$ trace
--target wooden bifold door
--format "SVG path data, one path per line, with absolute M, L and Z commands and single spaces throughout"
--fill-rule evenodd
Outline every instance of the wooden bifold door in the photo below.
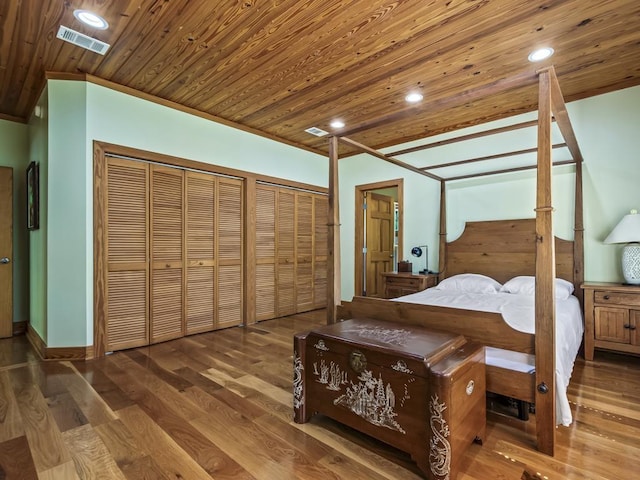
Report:
M 259 321 L 326 307 L 327 241 L 327 199 L 326 195 L 269 185 L 257 184 L 256 189 L 256 319 Z
M 242 323 L 242 307 L 243 183 L 241 179 L 229 178 L 126 159 L 107 157 L 105 167 L 105 211 L 100 213 L 104 215 L 107 272 L 105 290 L 105 352 L 145 345 Z

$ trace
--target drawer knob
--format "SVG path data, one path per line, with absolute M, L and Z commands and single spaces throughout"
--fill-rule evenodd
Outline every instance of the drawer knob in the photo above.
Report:
M 610 296 L 608 295 L 604 295 L 604 300 L 609 300 L 610 298 Z
M 544 394 L 548 393 L 549 389 L 545 382 L 541 382 L 537 387 L 538 392 L 542 394 Z

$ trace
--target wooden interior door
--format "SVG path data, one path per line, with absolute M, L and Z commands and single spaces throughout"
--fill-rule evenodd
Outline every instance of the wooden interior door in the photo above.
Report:
M 13 289 L 13 248 L 12 244 L 13 228 L 13 170 L 8 167 L 0 167 L 0 338 L 6 338 L 12 336 L 13 332 L 13 307 L 12 303 Z
M 296 312 L 301 312 L 308 311 L 313 309 L 313 259 L 314 255 L 313 248 L 313 199 L 310 193 L 297 192 L 296 207 Z
M 106 261 L 107 269 L 105 295 L 106 302 L 105 313 L 105 351 L 113 351 L 147 345 L 149 341 L 149 320 L 148 307 L 149 285 L 149 222 L 148 218 L 149 188 L 149 165 L 141 162 L 111 158 L 106 160 L 106 208 L 105 221 L 107 246 Z
M 218 307 L 216 328 L 224 328 L 243 324 L 243 184 L 243 180 L 219 177 L 218 181 L 217 210 L 218 215 L 217 228 L 217 263 L 218 267 L 217 288 Z
M 276 307 L 276 215 L 278 190 L 276 186 L 256 185 L 256 320 L 258 321 L 275 318 L 277 314 Z
M 394 270 L 392 263 L 393 255 L 394 221 L 394 201 L 392 197 L 371 192 L 366 192 L 366 258 L 365 262 L 366 268 L 366 296 L 379 297 L 384 297 L 384 286 L 382 273 Z
M 181 337 L 184 333 L 183 311 L 184 303 L 183 287 L 184 223 L 184 172 L 180 169 L 151 165 L 151 303 L 150 316 L 151 320 L 150 343 L 155 343 Z
M 295 209 L 296 196 L 295 192 L 290 190 L 280 189 L 278 197 L 277 232 L 277 315 L 280 316 L 290 315 L 296 313 L 296 295 L 295 272 L 296 251 L 295 224 Z
M 314 242 L 313 246 L 314 252 L 314 263 L 313 267 L 314 281 L 314 295 L 313 304 L 314 308 L 325 308 L 327 305 L 327 274 L 328 240 L 328 220 L 327 216 L 328 212 L 328 197 L 324 195 L 315 194 L 313 198 L 314 224 Z
M 185 218 L 186 260 L 186 278 L 185 311 L 186 335 L 214 330 L 216 324 L 215 291 L 216 264 L 215 259 L 215 232 L 216 218 L 215 205 L 216 177 L 210 174 L 187 171 L 185 175 L 185 195 L 186 199 Z

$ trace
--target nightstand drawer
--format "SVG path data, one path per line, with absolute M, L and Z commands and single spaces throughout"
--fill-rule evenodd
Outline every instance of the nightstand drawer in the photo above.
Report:
M 386 281 L 388 285 L 407 287 L 412 287 L 416 288 L 420 287 L 422 282 L 420 279 L 406 278 L 401 278 L 387 277 Z
M 640 294 L 631 293 L 617 292 L 603 290 L 601 291 L 595 291 L 594 296 L 594 303 L 602 305 L 614 305 L 618 306 L 622 305 L 635 306 L 640 306 Z

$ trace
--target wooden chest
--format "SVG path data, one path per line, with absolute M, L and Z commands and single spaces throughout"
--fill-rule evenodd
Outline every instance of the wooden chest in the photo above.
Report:
M 455 479 L 463 453 L 474 440 L 483 440 L 486 425 L 484 348 L 459 335 L 428 330 L 415 326 L 369 319 L 354 319 L 296 334 L 294 338 L 294 421 L 304 424 L 314 413 L 321 413 L 409 453 L 428 479 Z

